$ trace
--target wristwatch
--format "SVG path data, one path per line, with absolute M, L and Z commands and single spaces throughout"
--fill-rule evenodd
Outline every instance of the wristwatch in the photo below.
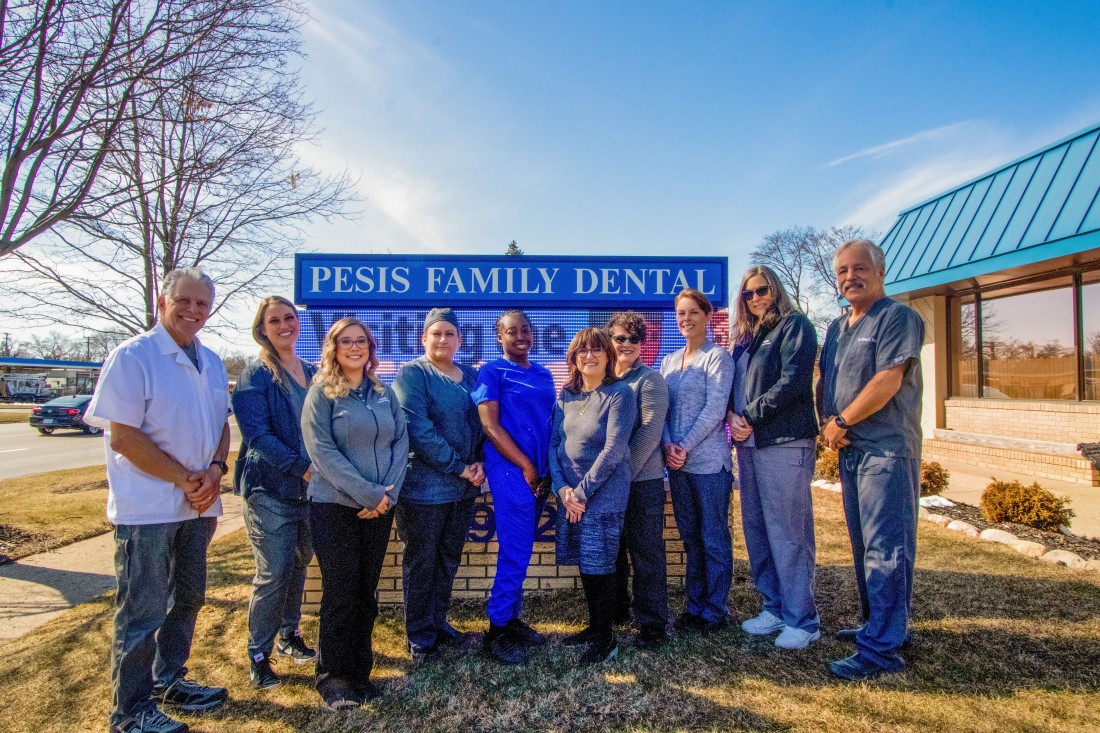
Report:
M 840 428 L 844 430 L 849 430 L 851 426 L 846 422 L 842 416 L 838 414 L 835 418 L 836 425 Z
M 219 460 L 215 460 L 210 463 L 210 467 L 217 466 L 222 470 L 223 476 L 228 474 L 228 464 L 224 461 Z

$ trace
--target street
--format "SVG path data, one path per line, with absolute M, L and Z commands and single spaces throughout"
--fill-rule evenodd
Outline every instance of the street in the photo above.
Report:
M 0 480 L 47 471 L 105 464 L 103 436 L 89 436 L 75 430 L 60 430 L 49 436 L 41 435 L 27 424 L 0 424 Z M 230 423 L 233 447 L 239 445 L 240 436 L 235 420 L 230 419 Z

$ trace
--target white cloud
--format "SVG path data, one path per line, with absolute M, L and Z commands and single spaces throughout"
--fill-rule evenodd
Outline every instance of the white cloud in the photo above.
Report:
M 829 162 L 825 167 L 834 167 L 852 161 L 864 158 L 876 159 L 921 142 L 932 141 L 955 135 L 964 129 L 975 124 L 973 120 L 959 122 L 920 132 L 904 138 L 866 148 Z

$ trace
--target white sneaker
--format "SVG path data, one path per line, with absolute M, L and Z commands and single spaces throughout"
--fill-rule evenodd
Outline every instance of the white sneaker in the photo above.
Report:
M 800 629 L 787 626 L 783 630 L 775 639 L 775 646 L 779 648 L 788 649 L 805 649 L 812 643 L 820 639 L 821 635 L 819 630 L 810 633 Z
M 784 628 L 783 621 L 767 610 L 763 610 L 760 614 L 753 618 L 742 622 L 741 626 L 742 630 L 751 635 L 765 635 L 773 633 Z

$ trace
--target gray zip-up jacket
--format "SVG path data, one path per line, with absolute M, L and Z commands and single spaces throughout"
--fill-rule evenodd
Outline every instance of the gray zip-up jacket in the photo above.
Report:
M 657 372 L 639 361 L 620 380 L 634 392 L 637 408 L 637 417 L 630 440 L 630 466 L 632 482 L 660 479 L 664 478 L 664 462 L 662 444 L 662 437 L 669 405 L 669 393 L 664 378 Z
M 374 509 L 386 494 L 386 487 L 393 486 L 389 494 L 391 504 L 396 503 L 408 466 L 409 443 L 405 415 L 389 386 L 380 394 L 365 380 L 358 393 L 334 399 L 326 397 L 320 384 L 313 384 L 306 397 L 302 417 L 303 442 L 312 462 L 312 476 L 307 492 L 310 500 L 353 507 Z

